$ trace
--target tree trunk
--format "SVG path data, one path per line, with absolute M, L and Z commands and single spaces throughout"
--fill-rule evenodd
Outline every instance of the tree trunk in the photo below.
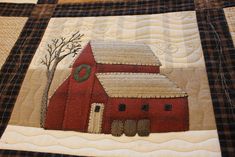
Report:
M 51 70 L 49 71 L 47 71 L 47 82 L 43 92 L 42 100 L 41 101 L 41 105 L 40 120 L 40 125 L 43 129 L 44 126 L 47 110 L 48 97 L 50 88 L 51 86 L 52 80 L 53 80 L 56 69 L 59 62 L 58 58 L 57 61 L 56 59 Z

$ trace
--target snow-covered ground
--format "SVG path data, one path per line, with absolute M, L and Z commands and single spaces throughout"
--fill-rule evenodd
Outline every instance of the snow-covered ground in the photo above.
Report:
M 138 157 L 144 156 L 145 157 L 172 157 L 176 156 L 195 157 L 221 157 L 218 136 L 216 130 L 200 131 L 192 131 L 172 133 L 156 133 L 152 134 L 148 137 L 141 137 L 137 136 L 133 137 L 128 137 L 124 136 L 118 137 L 114 137 L 110 135 L 81 133 L 70 131 L 60 131 L 46 130 L 39 128 L 9 125 L 6 130 L 0 141 L 0 148 L 5 149 L 11 149 L 22 150 L 68 154 L 77 155 L 88 155 L 120 157 L 127 157 L 131 156 Z

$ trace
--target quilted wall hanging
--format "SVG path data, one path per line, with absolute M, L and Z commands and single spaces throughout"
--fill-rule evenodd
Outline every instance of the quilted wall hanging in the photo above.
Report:
M 0 0 L 0 136 L 0 156 L 6 157 L 57 156 L 70 156 L 159 157 L 173 156 L 182 157 L 233 157 L 235 152 L 235 96 L 234 69 L 235 53 L 234 49 L 235 35 L 235 1 L 229 0 L 86 0 Z

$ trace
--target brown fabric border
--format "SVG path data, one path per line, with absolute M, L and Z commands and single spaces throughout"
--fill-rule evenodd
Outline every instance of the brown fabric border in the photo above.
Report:
M 8 3 L 0 3 L 0 16 L 10 16 L 25 17 L 29 17 L 36 4 L 24 4 Z
M 83 157 L 81 156 L 76 156 L 61 154 L 46 153 L 38 152 L 23 151 L 19 151 L 5 150 L 0 150 L 0 153 L 1 157 Z
M 235 0 L 223 0 L 223 3 L 224 7 L 231 7 L 235 6 Z
M 97 2 L 91 3 L 69 4 L 58 4 L 53 15 L 53 17 L 77 17 L 98 16 L 107 16 L 128 15 L 151 14 L 152 14 L 181 11 L 186 11 L 195 10 L 194 5 L 194 1 L 192 0 L 176 0 L 178 1 L 168 0 L 137 0 L 133 1 L 111 2 Z
M 33 56 L 39 44 L 44 33 L 46 27 L 49 21 L 49 18 L 45 18 L 39 19 L 29 18 L 20 36 L 7 59 L 0 72 L 0 104 L 1 108 L 0 109 L 0 137 L 5 129 L 10 118 L 11 113 L 22 83 L 27 70 Z
M 0 74 L 0 137 L 1 137 L 7 125 L 11 115 L 16 99 L 18 95 L 25 75 L 32 59 L 39 45 L 48 24 L 52 14 L 56 6 L 47 4 L 45 5 L 39 5 L 35 6 L 20 35 L 4 64 L 1 69 Z
M 234 103 L 235 101 L 235 51 L 231 35 L 230 34 L 226 19 L 224 14 L 223 9 L 207 9 L 205 10 L 197 11 L 197 15 L 198 25 L 200 32 L 201 41 L 204 53 L 205 60 L 208 77 L 215 115 L 219 137 L 221 149 L 223 157 L 233 157 L 235 152 L 235 108 L 231 102 Z
M 38 0 L 37 4 L 57 4 L 58 2 L 58 0 Z
M 211 1 L 205 0 L 194 0 L 196 8 L 196 10 L 206 9 L 221 8 L 223 7 L 223 1 L 221 0 L 209 0 Z

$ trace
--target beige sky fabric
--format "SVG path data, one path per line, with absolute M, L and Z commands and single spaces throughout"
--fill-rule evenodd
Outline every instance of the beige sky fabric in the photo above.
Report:
M 52 18 L 49 24 L 37 51 L 30 65 L 29 69 L 41 68 L 45 68 L 41 63 L 41 59 L 47 47 L 47 44 L 51 42 L 51 39 L 56 38 L 59 36 L 67 37 L 79 30 L 84 36 L 81 43 L 83 47 L 91 40 L 111 40 L 129 42 L 135 42 L 147 44 L 151 48 L 153 52 L 159 59 L 163 67 L 172 68 L 201 67 L 205 68 L 205 65 L 198 28 L 196 20 L 196 16 L 194 11 L 187 11 L 185 12 L 167 13 L 163 14 L 145 15 L 121 16 L 112 16 L 90 17 L 59 18 Z M 58 69 L 68 68 L 72 64 L 74 59 L 72 56 L 68 56 L 58 64 Z

